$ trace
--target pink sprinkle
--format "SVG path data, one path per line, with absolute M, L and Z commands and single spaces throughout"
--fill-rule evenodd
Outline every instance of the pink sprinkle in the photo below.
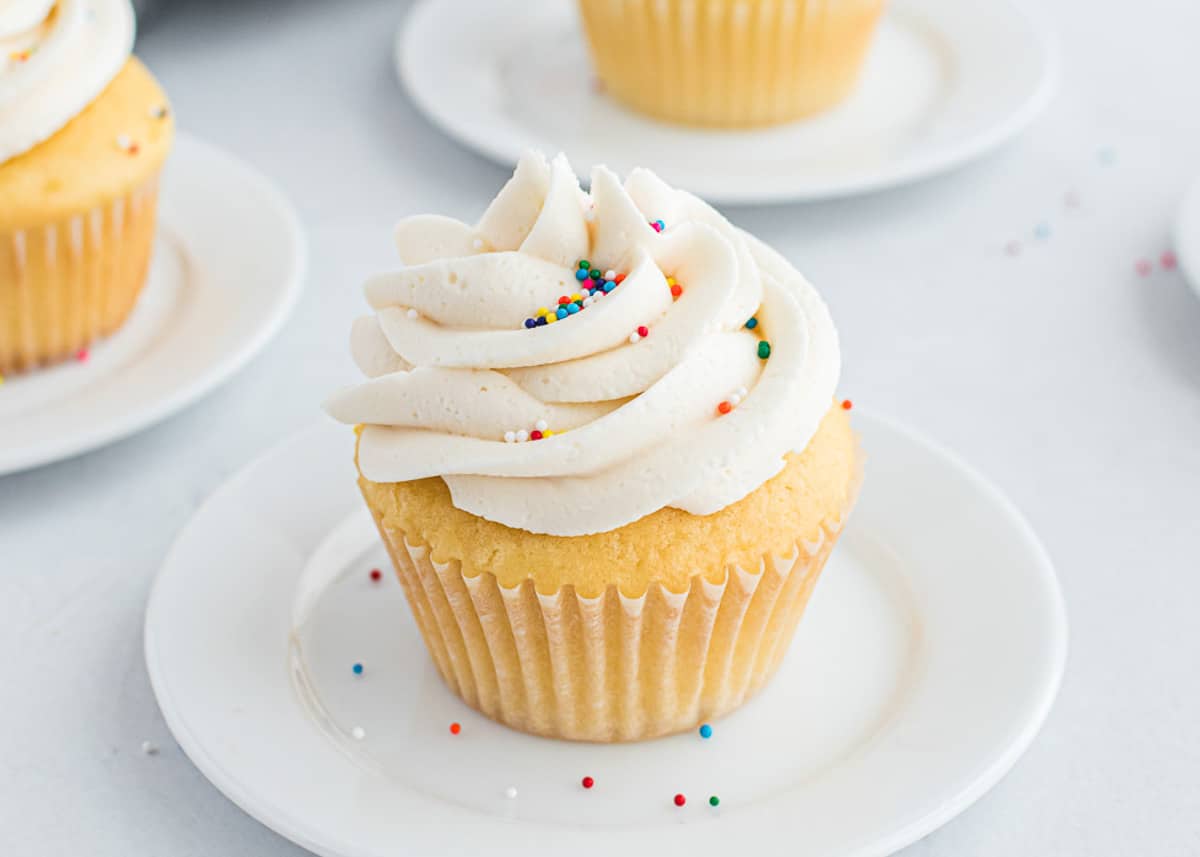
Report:
M 1135 268 L 1138 274 L 1144 277 L 1152 273 L 1153 269 L 1152 263 L 1146 259 L 1140 259 L 1136 264 Z
M 89 350 L 85 347 L 77 351 L 75 355 L 75 359 L 79 362 L 86 362 L 89 358 L 90 354 Z
M 1013 257 L 1020 255 L 1021 251 L 1021 244 L 1015 240 L 1011 240 L 1005 246 L 1005 252 L 1008 256 Z
M 1163 269 L 1168 271 L 1173 270 L 1177 267 L 1177 258 L 1174 252 L 1169 250 L 1163 252 L 1160 258 L 1160 262 Z

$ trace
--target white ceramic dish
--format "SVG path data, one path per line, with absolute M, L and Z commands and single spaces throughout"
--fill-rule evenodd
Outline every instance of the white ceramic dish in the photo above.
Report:
M 148 281 L 130 319 L 111 337 L 91 347 L 87 359 L 8 378 L 0 388 L 0 474 L 22 470 L 84 452 L 134 433 L 184 408 L 234 374 L 265 346 L 287 317 L 301 290 L 306 252 L 302 229 L 289 203 L 265 178 L 227 153 L 186 135 L 178 136 L 161 188 L 159 233 Z
M 519 6 L 486 0 L 422 0 L 396 38 L 395 62 L 400 76 L 418 107 L 452 138 L 509 167 L 527 147 L 566 152 L 578 169 L 605 162 L 622 174 L 637 165 L 652 168 L 667 181 L 719 203 L 760 203 L 821 199 L 878 190 L 945 171 L 988 152 L 1023 129 L 1048 102 L 1057 81 L 1057 50 L 1047 26 L 1007 0 L 892 0 L 857 91 L 842 106 L 809 121 L 754 131 L 705 131 L 661 123 L 627 111 L 596 89 L 573 4 L 564 0 L 530 0 Z
M 1200 177 L 1190 186 L 1179 209 L 1176 219 L 1174 231 L 1174 244 L 1179 266 L 1185 277 L 1199 297 L 1200 295 Z
M 145 642 L 150 678 L 168 725 L 193 762 L 227 796 L 270 828 L 325 857 L 657 853 L 868 857 L 890 853 L 937 828 L 977 799 L 1013 765 L 1045 719 L 1061 679 L 1067 645 L 1064 609 L 1052 565 L 1028 524 L 997 490 L 952 455 L 880 419 L 855 413 L 869 458 L 864 493 L 780 673 L 768 689 L 735 714 L 716 723 L 710 741 L 691 734 L 636 745 L 604 746 L 548 741 L 512 732 L 471 711 L 443 687 L 425 653 L 355 486 L 350 432 L 324 425 L 292 438 L 243 470 L 208 500 L 181 534 L 164 564 L 147 608 Z M 381 583 L 369 579 L 372 566 L 386 569 Z M 675 792 L 690 798 L 683 809 L 672 804 Z M 584 775 L 595 777 L 595 789 L 580 788 Z

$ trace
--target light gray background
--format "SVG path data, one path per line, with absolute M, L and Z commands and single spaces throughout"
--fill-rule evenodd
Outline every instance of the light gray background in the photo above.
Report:
M 981 164 L 911 189 L 825 205 L 731 209 L 733 219 L 780 248 L 823 290 L 843 334 L 845 396 L 928 431 L 988 474 L 1025 510 L 1057 562 L 1072 622 L 1071 656 L 1063 690 L 1043 733 L 1011 774 L 971 810 L 905 853 L 916 855 L 1179 855 L 1200 853 L 1200 353 L 1200 304 L 1177 272 L 1134 273 L 1137 259 L 1160 257 L 1181 193 L 1200 172 L 1200 6 L 1175 0 L 1046 2 L 1062 37 L 1065 81 L 1049 111 L 1016 143 Z M 363 307 L 358 286 L 367 274 L 394 264 L 389 227 L 402 214 L 433 211 L 474 218 L 507 174 L 448 141 L 417 115 L 395 83 L 390 63 L 391 39 L 407 8 L 404 2 L 192 2 L 167 9 L 143 35 L 138 48 L 173 97 L 181 127 L 240 154 L 278 182 L 294 200 L 309 233 L 312 263 L 306 294 L 278 340 L 229 385 L 163 425 L 90 455 L 0 481 L 0 854 L 112 857 L 302 854 L 235 808 L 202 778 L 170 739 L 149 688 L 141 656 L 142 613 L 150 582 L 172 538 L 207 494 L 257 453 L 318 418 L 321 397 L 354 376 L 345 345 L 349 322 Z M 141 755 L 146 738 L 162 746 L 159 756 Z M 1019 240 L 1025 252 L 1013 259 L 1002 248 Z M 1032 231 L 1044 221 L 1052 234 L 1039 242 Z M 1082 200 L 1077 211 L 1063 204 L 1071 190 Z

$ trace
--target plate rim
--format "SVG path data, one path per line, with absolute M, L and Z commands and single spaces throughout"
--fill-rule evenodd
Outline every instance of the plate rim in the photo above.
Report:
M 1189 284 L 1196 296 L 1200 299 L 1200 176 L 1196 176 L 1187 187 L 1177 208 L 1172 229 L 1172 242 L 1184 280 Z
M 728 188 L 718 191 L 687 188 L 709 202 L 727 205 L 777 205 L 842 199 L 882 192 L 955 171 L 1003 146 L 1027 128 L 1046 108 L 1059 89 L 1061 78 L 1061 50 L 1059 38 L 1043 10 L 1023 0 L 996 0 L 1026 22 L 1031 34 L 1030 44 L 1036 45 L 1044 63 L 1044 72 L 1020 106 L 989 127 L 950 146 L 944 146 L 908 159 L 865 172 L 854 178 L 794 185 L 779 181 L 752 193 Z M 418 38 L 420 26 L 444 0 L 415 0 L 393 38 L 392 64 L 400 84 L 421 115 L 444 135 L 466 149 L 504 167 L 513 168 L 519 155 L 485 134 L 470 133 L 469 124 L 453 118 L 435 98 L 414 83 L 416 77 L 414 51 L 407 50 L 409 42 Z
M 1006 494 L 959 454 L 916 429 L 861 407 L 858 414 L 942 459 L 994 503 L 1020 537 L 1037 572 L 1036 580 L 1047 600 L 1051 646 L 1038 672 L 1037 690 L 1019 731 L 953 798 L 944 802 L 934 811 L 913 820 L 888 835 L 845 851 L 843 857 L 885 857 L 927 836 L 973 805 L 1006 775 L 1029 748 L 1049 717 L 1064 679 L 1069 653 L 1069 622 L 1062 588 L 1049 552 L 1026 517 Z M 368 846 L 338 845 L 321 841 L 322 832 L 308 829 L 308 824 L 267 796 L 255 795 L 222 767 L 187 724 L 185 716 L 172 701 L 157 650 L 156 611 L 168 572 L 187 535 L 204 510 L 241 485 L 256 468 L 285 449 L 329 428 L 321 421 L 299 431 L 268 447 L 223 482 L 195 511 L 173 541 L 150 588 L 143 625 L 143 653 L 151 687 L 166 725 L 190 761 L 218 791 L 251 817 L 279 835 L 323 857 L 376 857 Z
M 117 415 L 97 428 L 64 436 L 41 446 L 27 456 L 0 457 L 0 477 L 31 470 L 90 452 L 140 432 L 189 407 L 235 376 L 274 339 L 293 312 L 303 291 L 308 268 L 308 240 L 301 221 L 292 203 L 279 187 L 255 167 L 225 149 L 185 132 L 178 132 L 169 170 L 186 165 L 186 157 L 179 154 L 193 148 L 233 173 L 240 174 L 239 183 L 252 186 L 269 202 L 286 234 L 292 251 L 281 263 L 286 266 L 286 275 L 281 277 L 277 297 L 252 334 L 234 348 L 218 354 L 203 373 L 195 375 L 163 395 L 146 402 L 141 408 Z M 187 247 L 188 234 L 172 224 L 169 210 L 172 203 L 168 188 L 159 203 L 163 230 Z

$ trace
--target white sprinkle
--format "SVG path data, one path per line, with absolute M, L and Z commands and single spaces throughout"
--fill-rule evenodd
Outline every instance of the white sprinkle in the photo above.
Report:
M 516 433 L 510 430 L 505 432 L 504 437 L 504 441 L 507 443 L 514 443 L 516 440 Z
M 504 793 L 506 798 L 511 800 L 516 799 L 518 795 L 518 791 L 515 786 L 510 785 L 506 788 Z
M 484 245 L 482 239 L 476 237 L 472 242 L 472 247 L 477 250 L 481 250 Z
M 540 431 L 546 431 L 548 428 L 548 422 L 543 419 L 539 419 L 535 424 L 535 428 Z
M 132 140 L 127 134 L 119 134 L 116 138 L 116 145 L 123 150 L 128 150 L 132 145 Z
M 408 309 L 406 314 L 409 319 L 416 319 L 420 317 L 418 311 L 413 308 Z
M 740 404 L 742 400 L 741 396 L 735 393 L 730 397 L 729 401 L 731 405 L 736 406 Z
M 616 272 L 610 269 L 604 273 L 604 279 L 610 281 L 615 280 L 616 276 Z
M 159 749 L 157 745 L 150 741 L 147 740 L 142 742 L 141 747 L 142 753 L 148 755 L 158 755 Z
M 516 432 L 516 442 L 522 443 L 528 441 L 529 437 L 528 431 L 522 429 Z
M 641 337 L 635 330 L 631 335 L 630 333 L 629 342 L 632 343 L 636 343 L 640 341 Z
M 351 732 L 352 736 L 355 740 L 362 741 L 365 737 L 365 730 L 360 726 L 354 726 Z
M 582 305 L 584 307 L 589 307 L 594 304 L 595 299 L 592 295 L 583 300 Z
M 748 390 L 744 387 L 739 387 L 736 391 L 736 395 L 744 399 L 748 394 Z

